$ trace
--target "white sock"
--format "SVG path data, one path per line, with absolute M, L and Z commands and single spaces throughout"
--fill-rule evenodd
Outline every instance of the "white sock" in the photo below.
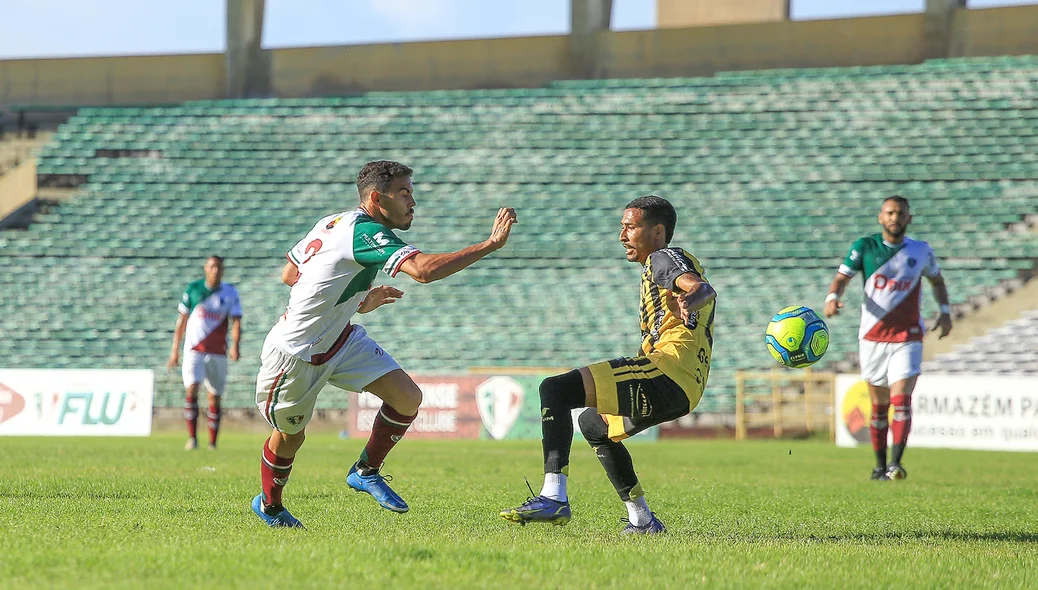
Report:
M 652 514 L 643 495 L 628 501 L 625 502 L 628 512 L 630 523 L 636 526 L 645 526 L 652 520 Z
M 545 473 L 544 482 L 540 495 L 557 501 L 564 502 L 568 501 L 566 487 L 567 475 L 560 473 Z

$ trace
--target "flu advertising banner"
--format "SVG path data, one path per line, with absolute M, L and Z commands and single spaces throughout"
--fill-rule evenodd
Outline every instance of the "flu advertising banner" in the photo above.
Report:
M 59 436 L 147 436 L 151 433 L 154 377 L 152 370 L 0 370 L 0 435 Z
M 1017 451 L 1038 451 L 1038 377 L 956 374 L 922 374 L 913 393 L 910 446 L 959 449 Z M 869 444 L 869 424 L 871 420 L 871 404 L 866 383 L 856 375 L 838 375 L 836 382 L 836 442 L 838 446 L 850 447 Z

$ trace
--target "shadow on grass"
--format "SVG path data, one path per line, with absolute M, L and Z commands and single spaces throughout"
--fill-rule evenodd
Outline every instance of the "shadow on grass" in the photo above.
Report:
M 1028 543 L 1038 543 L 1038 533 L 1017 531 L 982 532 L 962 531 L 892 531 L 881 533 L 855 533 L 824 535 L 805 535 L 787 534 L 765 535 L 720 535 L 711 538 L 725 541 L 754 543 L 758 542 L 779 541 L 798 542 L 808 544 L 855 544 L 878 545 L 901 542 L 926 541 L 993 542 Z M 690 537 L 700 540 L 705 536 L 701 533 L 691 532 Z
M 88 490 L 58 491 L 22 490 L 6 491 L 0 490 L 0 499 L 47 500 L 59 499 L 68 500 L 112 500 L 135 499 L 144 496 L 139 494 L 115 491 L 106 491 L 100 492 Z

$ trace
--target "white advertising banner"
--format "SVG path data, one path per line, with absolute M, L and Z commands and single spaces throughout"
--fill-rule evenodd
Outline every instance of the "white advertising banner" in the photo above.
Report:
M 0 370 L 0 435 L 59 436 L 147 436 L 151 433 L 154 377 L 152 370 Z
M 927 373 L 920 376 L 912 397 L 912 424 L 907 445 L 913 447 L 1014 451 L 1038 451 L 1038 377 Z M 838 446 L 851 447 L 870 442 L 871 403 L 867 385 L 858 375 L 838 375 L 836 382 L 836 442 Z

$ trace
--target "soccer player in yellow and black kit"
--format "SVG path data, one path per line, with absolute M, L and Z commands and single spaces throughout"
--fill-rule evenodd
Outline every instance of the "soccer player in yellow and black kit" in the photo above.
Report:
M 652 426 L 686 415 L 699 404 L 709 373 L 716 294 L 697 259 L 681 248 L 669 247 L 676 224 L 676 210 L 666 199 L 647 195 L 630 202 L 624 210 L 620 236 L 628 261 L 642 263 L 641 300 L 641 348 L 638 355 L 601 362 L 545 379 L 540 386 L 543 455 L 545 478 L 541 492 L 519 507 L 501 512 L 503 519 L 519 523 L 546 522 L 564 526 L 572 516 L 565 486 L 573 434 L 571 409 L 586 407 L 578 421 L 582 434 L 591 445 L 628 510 L 628 525 L 621 531 L 625 534 L 663 533 L 666 529 L 648 506 L 634 470 L 631 456 L 621 441 Z

